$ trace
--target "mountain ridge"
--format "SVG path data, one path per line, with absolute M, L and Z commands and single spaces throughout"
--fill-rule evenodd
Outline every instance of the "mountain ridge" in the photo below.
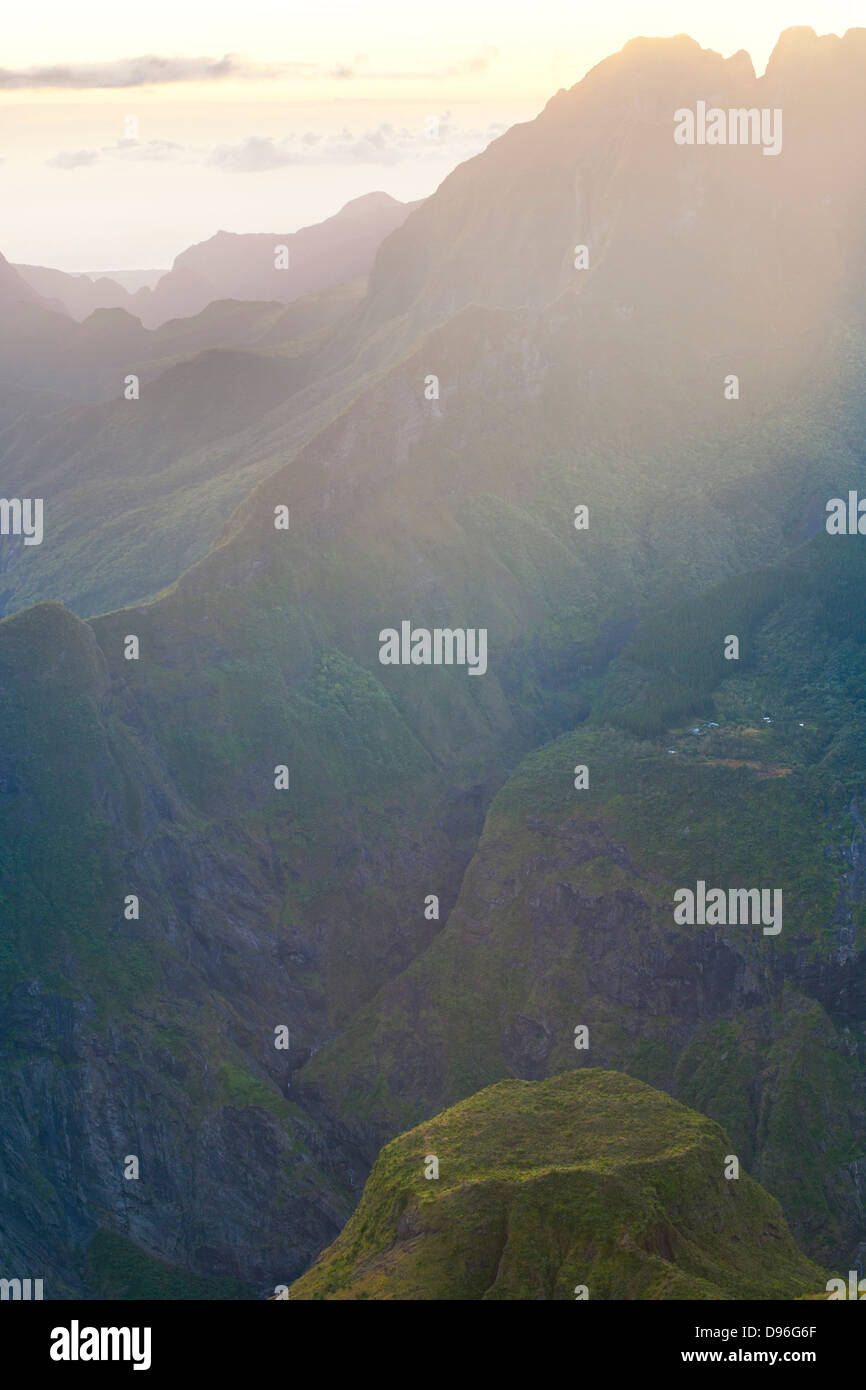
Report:
M 374 192 L 352 199 L 330 217 L 290 233 L 232 233 L 222 230 L 178 253 L 170 269 L 162 273 L 156 284 L 130 291 L 108 275 L 94 279 L 45 267 L 19 264 L 13 268 L 34 294 L 47 295 L 52 306 L 81 322 L 100 309 L 122 309 L 139 320 L 144 328 L 155 329 L 174 318 L 195 316 L 216 300 L 237 299 L 289 302 L 305 295 L 325 292 L 368 273 L 378 245 L 420 203 L 402 203 L 383 192 Z M 286 245 L 290 264 L 286 270 L 274 269 L 275 246 Z

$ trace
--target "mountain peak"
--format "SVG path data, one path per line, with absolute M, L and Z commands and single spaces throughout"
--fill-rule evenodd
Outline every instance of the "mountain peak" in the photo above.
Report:
M 356 1212 L 339 1238 L 291 1288 L 291 1299 L 512 1300 L 571 1300 L 583 1284 L 594 1298 L 734 1297 L 795 1297 L 822 1287 L 823 1272 L 797 1250 L 776 1203 L 748 1175 L 725 1187 L 718 1177 L 729 1142 L 719 1125 L 647 1085 L 621 1073 L 585 1068 L 538 1081 L 508 1079 L 485 1089 L 391 1141 L 379 1154 Z M 557 1251 L 543 1269 L 525 1254 L 529 1250 Z M 436 1159 L 435 1182 L 423 1165 Z
M 689 85 L 717 88 L 738 86 L 744 81 L 754 81 L 755 73 L 750 55 L 742 49 L 727 59 L 715 50 L 702 47 L 699 42 L 685 32 L 670 36 L 638 36 L 628 41 L 621 50 L 608 56 L 587 72 L 581 80 L 565 91 L 558 92 L 546 105 L 545 114 L 591 101 L 632 100 L 639 94 L 644 99 L 667 100 L 671 92 Z
M 36 292 L 12 264 L 0 252 L 0 304 L 7 306 L 18 303 L 38 304 L 55 311 L 65 312 L 54 300 L 45 298 Z
M 859 87 L 862 82 L 862 65 L 866 56 L 866 28 L 851 28 L 841 37 L 834 33 L 818 35 L 812 26 L 792 26 L 782 31 L 769 59 L 766 71 L 767 79 L 801 83 L 806 76 L 824 80 L 849 79 Z
M 349 200 L 339 211 L 336 216 L 341 217 L 345 214 L 360 211 L 371 211 L 376 209 L 393 208 L 401 206 L 400 202 L 384 191 L 374 191 Z

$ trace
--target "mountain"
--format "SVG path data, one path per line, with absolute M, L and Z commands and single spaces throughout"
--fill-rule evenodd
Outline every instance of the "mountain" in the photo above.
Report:
M 110 279 L 121 286 L 131 294 L 142 288 L 153 288 L 162 276 L 168 272 L 164 267 L 159 269 L 96 271 L 84 272 L 91 281 L 98 281 L 102 279 Z
M 844 174 L 860 157 L 864 132 L 845 114 L 863 43 L 859 30 L 828 46 L 803 34 L 784 37 L 765 78 L 756 79 L 745 54 L 724 61 L 687 38 L 635 41 L 550 102 L 536 121 L 514 128 L 452 174 L 380 247 L 367 295 L 314 334 L 284 408 L 268 415 L 250 441 L 243 432 L 216 458 L 207 433 L 176 469 L 185 482 L 177 494 L 168 486 L 156 506 L 136 495 L 138 480 L 159 477 L 172 446 L 158 416 L 147 419 L 154 456 L 133 448 L 128 471 L 119 463 L 120 496 L 101 486 L 99 466 L 90 481 L 89 444 L 74 459 L 82 497 L 70 510 L 58 499 L 68 523 L 50 558 L 30 552 L 4 584 L 3 612 L 46 597 L 63 599 L 84 617 L 114 602 L 131 603 L 156 593 L 205 552 L 246 492 L 353 399 L 363 387 L 416 349 L 427 333 L 462 311 L 545 315 L 545 334 L 558 319 L 562 332 L 542 350 L 562 353 L 586 406 L 572 427 L 587 434 L 594 413 L 601 434 L 617 393 L 628 393 L 634 439 L 641 420 L 673 450 L 679 426 L 703 447 L 708 429 L 727 431 L 738 414 L 745 439 L 763 405 L 792 391 L 812 391 L 815 372 L 831 391 L 827 366 L 843 351 L 840 324 L 861 325 L 863 189 Z M 120 354 L 103 316 L 88 342 L 64 341 L 20 365 L 21 328 L 10 343 L 16 393 L 25 385 L 40 412 L 47 388 L 89 401 L 118 402 L 127 371 L 148 377 L 167 365 L 158 343 L 129 341 Z M 766 158 L 760 148 L 677 147 L 672 138 L 672 107 L 697 102 L 702 91 L 727 104 L 784 102 L 783 156 Z M 4 454 L 2 466 L 50 491 L 57 467 L 42 419 L 24 434 L 16 402 L 14 450 Z M 194 348 L 251 347 L 265 376 L 272 370 L 260 354 L 283 349 L 263 307 L 260 331 L 222 338 L 228 319 L 204 321 Z M 377 196 L 348 208 L 309 235 L 353 238 L 357 217 L 398 214 Z M 110 560 L 99 564 L 88 548 L 67 548 L 85 518 L 95 515 L 114 537 Z M 722 384 L 734 362 L 745 389 L 736 406 L 710 395 L 710 379 Z M 788 91 L 787 65 L 814 43 L 822 64 L 802 56 L 802 103 Z M 116 437 L 94 438 L 94 453 L 117 452 Z M 835 253 L 811 263 L 809 246 L 832 243 Z M 574 270 L 574 247 L 587 245 L 589 269 Z M 54 434 L 63 449 L 68 420 L 61 414 Z M 90 411 L 85 426 L 101 432 L 101 416 Z M 697 347 L 694 361 L 677 350 L 686 340 Z M 828 147 L 845 151 L 842 161 L 825 159 Z M 145 389 L 136 415 L 150 414 Z M 231 479 L 235 456 L 246 461 Z M 803 205 L 803 186 L 815 194 Z
M 255 484 L 353 398 L 361 374 L 317 373 L 318 342 L 356 305 L 365 283 L 356 281 L 287 305 L 232 301 L 216 302 L 191 319 L 174 320 L 151 332 L 121 309 L 96 311 L 83 324 L 25 303 L 6 315 L 0 330 L 0 454 L 7 493 L 41 496 L 54 523 L 51 543 L 36 550 L 9 542 L 0 563 L 0 613 L 9 613 L 40 599 L 59 596 L 82 615 L 155 594 L 204 554 L 235 506 Z M 90 526 L 100 530 L 101 549 L 80 542 Z M 138 378 L 139 399 L 125 399 L 129 374 Z
M 18 264 L 15 268 L 20 277 L 42 297 L 49 299 L 76 320 L 80 322 L 98 309 L 122 308 L 130 312 L 132 308 L 132 299 L 126 288 L 113 279 L 105 276 L 92 277 L 83 274 L 77 275 L 46 267 Z
M 17 270 L 0 254 L 0 305 L 5 311 L 14 310 L 20 305 L 38 305 L 50 310 L 63 311 L 61 305 L 55 300 L 43 296 L 35 290 Z
M 595 1069 L 567 1073 L 542 1082 L 502 1081 L 391 1141 L 376 1160 L 359 1205 L 344 1231 L 289 1292 L 290 1299 L 513 1300 L 797 1298 L 824 1288 L 827 1275 L 796 1249 L 778 1205 L 744 1172 L 735 1180 L 724 1177 L 731 1145 L 721 1128 L 660 1092 L 619 1073 Z
M 51 546 L 38 550 L 11 545 L 0 561 L 0 615 L 45 598 L 61 598 L 82 615 L 156 594 L 203 555 L 245 493 L 352 400 L 365 381 L 399 355 L 398 346 L 372 367 L 343 351 L 339 360 L 323 360 L 322 346 L 358 305 L 377 243 L 412 210 L 383 193 L 350 202 L 335 218 L 287 237 L 292 259 L 289 272 L 273 271 L 273 236 L 219 236 L 177 259 L 177 274 L 197 277 L 196 294 L 174 304 L 173 273 L 154 291 L 165 312 L 141 315 L 141 295 L 92 294 L 93 311 L 78 324 L 86 281 L 52 272 L 30 277 L 31 283 L 65 298 L 71 319 L 57 300 L 44 300 L 8 266 L 9 294 L 19 295 L 0 323 L 0 461 L 7 491 L 17 487 L 43 498 L 56 522 Z M 101 553 L 80 543 L 82 532 L 97 526 L 104 539 Z M 126 399 L 130 375 L 138 379 L 139 400 Z M 163 406 L 175 394 L 179 409 L 165 413 Z M 219 402 L 217 414 L 202 405 L 206 399 Z M 270 270 L 258 263 L 267 245 Z M 177 436 L 171 429 L 184 415 L 186 423 Z M 144 328 L 141 317 L 161 326 Z
M 796 1238 L 818 1258 L 833 1260 L 860 1245 L 866 1121 L 862 1095 L 866 889 L 864 842 L 861 676 L 866 650 L 862 589 L 865 563 L 858 552 L 838 553 L 827 536 L 776 569 L 745 576 L 659 614 L 638 630 L 607 671 L 586 722 L 525 759 L 495 798 L 447 926 L 425 953 L 312 1059 L 301 1077 L 356 1130 L 368 1154 L 397 1129 L 504 1076 L 545 1077 L 575 1065 L 616 1067 L 670 1092 L 723 1124 L 741 1161 L 783 1204 Z M 778 936 L 744 925 L 677 926 L 673 911 L 679 887 L 772 885 L 783 894 L 784 921 Z M 743 673 L 731 674 L 721 653 L 726 629 L 741 635 Z M 589 786 L 576 792 L 572 770 L 588 768 Z M 576 1051 L 577 1026 L 588 1028 L 588 1045 Z
M 135 312 L 146 327 L 156 327 L 169 319 L 194 315 L 216 299 L 274 300 L 285 304 L 302 296 L 318 293 L 368 274 L 382 240 L 402 224 L 417 204 L 403 204 L 379 191 L 352 200 L 331 218 L 293 233 L 236 234 L 221 231 L 204 242 L 187 249 L 176 258 L 170 271 L 151 289 L 143 287 L 132 296 Z M 278 269 L 276 247 L 287 247 L 288 265 Z
M 547 305 L 579 280 L 585 298 L 603 303 L 608 315 L 633 315 L 636 323 L 669 294 L 709 317 L 718 348 L 754 297 L 776 324 L 781 354 L 786 334 L 834 311 L 851 282 L 859 282 L 859 231 L 863 218 L 863 185 L 845 174 L 863 150 L 863 123 L 844 121 L 866 60 L 866 29 L 850 30 L 843 39 L 798 29 L 783 33 L 762 78 L 756 79 L 751 61 L 743 51 L 726 60 L 684 35 L 671 39 L 637 38 L 592 69 L 580 83 L 555 95 L 534 121 L 514 126 L 479 155 L 459 166 L 378 255 L 364 312 L 367 330 L 400 313 L 417 322 L 441 321 L 471 302 L 506 308 Z M 674 110 L 695 107 L 698 101 L 724 108 L 784 108 L 781 155 L 765 157 L 760 146 L 679 146 L 673 140 Z M 831 238 L 835 253 L 811 264 L 808 247 Z M 575 274 L 574 245 L 587 245 L 588 269 Z M 832 145 L 841 156 L 831 169 L 821 153 Z M 744 219 L 737 224 L 731 201 L 744 204 Z
M 205 348 L 211 319 L 166 326 L 139 402 L 103 398 L 34 429 L 34 413 L 5 427 L 6 474 L 23 491 L 36 440 L 47 487 L 44 546 L 2 541 L 10 608 L 30 591 L 106 610 L 84 623 L 59 602 L 41 602 L 0 621 L 0 875 L 0 1248 L 5 1263 L 53 1270 L 53 1296 L 206 1278 L 236 1281 L 247 1296 L 298 1277 L 344 1225 L 384 1141 L 509 1076 L 539 1081 L 587 1061 L 663 1088 L 723 1125 L 811 1258 L 836 1263 L 856 1257 L 864 1166 L 860 810 L 863 788 L 861 566 L 851 539 L 823 534 L 826 499 L 866 488 L 862 239 L 866 213 L 858 169 L 866 132 L 847 99 L 863 50 L 856 30 L 828 52 L 815 37 L 781 40 L 777 88 L 685 39 L 636 42 L 457 171 L 382 244 L 366 293 L 306 306 L 216 304 L 209 311 L 233 346 Z M 698 99 L 767 102 L 785 94 L 785 156 L 674 144 L 671 112 Z M 782 934 L 675 924 L 673 893 L 697 882 L 784 891 Z M 381 662 L 382 632 L 411 627 L 485 630 L 487 670 Z M 99 340 L 130 331 L 126 319 L 94 324 Z M 739 667 L 722 654 L 729 633 L 742 641 Z M 574 269 L 574 245 L 587 243 L 590 268 Z M 127 1154 L 140 1157 L 140 1179 L 123 1178 Z M 834 255 L 803 260 L 813 237 Z M 573 1047 L 580 1024 L 589 1027 L 589 1053 Z M 140 602 L 157 573 L 166 591 Z
M 380 244 L 420 203 L 403 204 L 380 191 L 353 199 L 331 218 L 292 233 L 235 234 L 223 231 L 177 255 L 171 270 L 73 274 L 45 267 L 19 264 L 14 268 L 20 278 L 41 298 L 81 322 L 100 309 L 123 309 L 151 330 L 172 319 L 196 316 L 214 301 L 231 299 L 288 303 L 301 297 L 324 292 L 368 274 Z M 286 246 L 289 264 L 284 270 L 275 268 L 275 247 Z

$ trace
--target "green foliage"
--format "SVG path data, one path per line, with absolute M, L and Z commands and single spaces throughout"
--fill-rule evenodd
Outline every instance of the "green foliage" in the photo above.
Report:
M 113 1300 L 174 1301 L 238 1300 L 249 1296 L 236 1280 L 201 1276 L 178 1268 L 147 1253 L 126 1236 L 114 1232 L 99 1231 L 88 1245 L 86 1259 L 88 1283 L 95 1297 Z
M 386 1145 L 375 1164 L 357 1211 L 337 1240 L 290 1290 L 291 1299 L 568 1300 L 585 1284 L 591 1299 L 791 1298 L 821 1289 L 827 1276 L 797 1251 L 778 1206 L 746 1173 L 731 1182 L 722 1175 L 729 1142 L 719 1127 L 657 1091 L 617 1073 L 587 1069 L 536 1083 L 507 1081 L 480 1092 Z M 439 1158 L 439 1178 L 424 1177 L 428 1154 Z
M 269 1110 L 279 1117 L 284 1119 L 288 1108 L 274 1089 L 244 1069 L 229 1061 L 224 1061 L 219 1064 L 217 1073 L 225 1104 L 236 1106 L 258 1106 Z

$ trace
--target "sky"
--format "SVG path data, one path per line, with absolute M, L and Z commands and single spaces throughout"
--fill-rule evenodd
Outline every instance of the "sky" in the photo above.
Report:
M 839 34 L 866 23 L 866 0 L 729 0 L 724 4 L 695 0 L 592 0 L 531 0 L 439 0 L 426 6 L 402 0 L 150 0 L 143 6 L 108 0 L 34 0 L 6 9 L 0 65 L 0 250 L 9 260 L 79 271 L 168 267 L 178 252 L 220 230 L 288 232 L 330 216 L 351 198 L 380 189 L 403 201 L 427 196 L 455 166 L 515 122 L 531 119 L 558 89 L 576 84 L 589 69 L 637 35 L 668 36 L 683 32 L 725 56 L 746 48 L 760 74 L 781 31 L 796 24 Z

